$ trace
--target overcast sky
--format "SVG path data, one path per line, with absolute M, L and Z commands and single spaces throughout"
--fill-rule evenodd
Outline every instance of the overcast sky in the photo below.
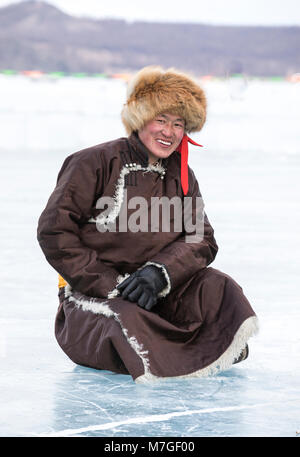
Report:
M 122 18 L 130 21 L 137 20 L 180 22 L 190 22 L 214 24 L 235 25 L 300 25 L 300 0 L 150 0 L 146 1 L 141 0 L 47 0 L 47 2 L 55 5 L 67 13 L 79 16 L 85 16 L 101 18 Z M 19 2 L 19 0 L 0 0 L 0 6 Z

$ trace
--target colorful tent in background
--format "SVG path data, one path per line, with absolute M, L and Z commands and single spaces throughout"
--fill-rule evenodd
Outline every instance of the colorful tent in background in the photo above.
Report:
M 47 75 L 51 76 L 49 77 L 60 78 L 65 76 L 65 73 L 61 71 L 54 71 L 56 72 L 51 72 Z
M 103 78 L 107 78 L 110 76 L 106 73 L 96 73 L 91 75 L 92 77 Z
M 292 82 L 293 83 L 300 83 L 300 73 L 296 73 L 292 74 L 290 77 L 289 75 L 288 81 Z
M 119 73 L 111 75 L 112 78 L 117 79 L 121 79 L 125 81 L 126 82 L 128 82 L 132 75 L 133 74 L 123 73 Z
M 272 77 L 268 78 L 269 80 L 274 81 L 282 81 L 285 79 L 281 76 L 270 76 Z
M 45 75 L 44 74 L 44 73 L 40 71 L 36 70 L 27 70 L 20 72 L 20 73 L 33 79 L 38 79 Z
M 8 69 L 3 69 L 5 70 L 1 70 L 1 73 L 7 75 L 13 75 L 17 74 L 17 71 Z
M 83 72 L 74 72 L 76 73 L 71 73 L 70 76 L 72 77 L 79 78 L 83 78 L 88 76 L 88 74 Z

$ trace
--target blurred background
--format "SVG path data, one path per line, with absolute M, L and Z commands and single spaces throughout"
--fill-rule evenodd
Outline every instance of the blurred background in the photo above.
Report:
M 209 124 L 217 121 L 214 113 L 217 108 L 220 115 L 230 106 L 231 113 L 252 110 L 255 124 L 255 146 L 261 149 L 270 149 L 270 133 L 276 134 L 271 147 L 281 148 L 276 121 L 268 131 L 269 120 L 281 112 L 286 116 L 293 116 L 294 98 L 299 91 L 300 73 L 300 7 L 297 1 L 246 1 L 231 0 L 225 3 L 219 0 L 209 2 L 188 0 L 184 6 L 155 0 L 149 5 L 145 2 L 133 1 L 129 3 L 118 1 L 106 2 L 77 0 L 23 1 L 0 1 L 0 111 L 1 129 L 0 148 L 12 150 L 21 147 L 30 150 L 81 148 L 94 141 L 98 142 L 123 133 L 119 118 L 128 79 L 136 71 L 146 65 L 160 65 L 190 72 L 209 92 L 209 106 L 208 129 L 202 134 L 209 135 Z M 229 118 L 224 116 L 220 125 L 214 127 L 208 143 L 213 149 L 243 147 L 254 139 L 253 131 L 234 126 L 235 134 L 223 135 L 222 126 L 228 128 Z M 288 132 L 289 152 L 296 150 L 292 127 Z M 243 134 L 243 141 L 234 139 L 238 131 Z
M 152 412 L 146 394 L 136 390 L 128 380 L 124 381 L 127 390 L 122 397 L 105 397 L 105 392 L 112 389 L 112 378 L 105 378 L 105 387 L 98 372 L 90 383 L 91 390 L 81 390 L 90 374 L 73 371 L 74 366 L 57 347 L 53 334 L 53 326 L 57 305 L 57 275 L 46 262 L 36 240 L 37 221 L 55 185 L 57 175 L 66 156 L 80 149 L 125 135 L 120 116 L 129 78 L 139 68 L 152 64 L 180 69 L 193 75 L 207 92 L 208 116 L 203 131 L 191 136 L 205 146 L 200 150 L 191 146 L 189 161 L 198 179 L 210 221 L 215 230 L 219 251 L 213 266 L 233 276 L 242 286 L 261 322 L 261 334 L 251 342 L 250 357 L 238 371 L 242 375 L 202 382 L 202 388 L 214 392 L 206 401 L 206 406 L 240 405 L 265 400 L 275 401 L 275 407 L 259 410 L 259 426 L 255 412 L 236 417 L 230 412 L 230 421 L 206 420 L 198 428 L 197 421 L 187 427 L 184 423 L 154 429 L 157 435 L 171 434 L 218 435 L 237 436 L 241 435 L 293 436 L 300 429 L 299 414 L 300 344 L 299 327 L 300 213 L 299 209 L 300 141 L 300 1 L 250 0 L 188 0 L 181 2 L 154 0 L 150 2 L 81 0 L 0 1 L 0 196 L 1 200 L 0 253 L 0 355 L 3 371 L 0 379 L 3 419 L 0 423 L 0 434 L 23 435 L 68 429 L 73 426 L 74 416 L 78 426 L 89 426 L 91 418 L 98 423 L 105 421 L 99 405 L 104 403 L 110 419 L 119 420 Z M 186 397 L 181 388 L 174 385 L 164 399 L 165 411 L 195 408 L 194 387 Z M 67 393 L 70 382 L 82 398 L 91 416 L 81 413 Z M 112 429 L 115 434 L 146 434 L 142 425 L 138 428 Z M 154 391 L 158 410 L 161 406 L 160 392 Z M 132 398 L 139 399 L 139 409 L 132 409 Z M 122 379 L 113 378 L 119 389 L 124 385 Z M 63 397 L 63 407 L 54 402 Z
M 146 65 L 158 65 L 177 68 L 191 73 L 209 92 L 209 116 L 203 135 L 208 147 L 214 150 L 256 148 L 264 151 L 274 149 L 290 153 L 299 151 L 294 122 L 289 124 L 290 118 L 296 115 L 300 76 L 300 6 L 296 0 L 279 1 L 213 0 L 209 2 L 189 0 L 179 5 L 166 1 L 153 0 L 150 4 L 138 1 L 129 2 L 88 0 L 10 1 L 0 0 L 0 116 L 1 126 L 0 149 L 5 150 L 25 149 L 31 151 L 77 149 L 124 134 L 119 117 L 125 95 L 127 81 L 134 72 Z M 245 116 L 251 116 L 252 127 L 245 120 Z M 282 121 L 287 130 L 281 135 Z M 239 113 L 233 124 L 230 119 Z M 284 117 L 278 120 L 280 112 Z

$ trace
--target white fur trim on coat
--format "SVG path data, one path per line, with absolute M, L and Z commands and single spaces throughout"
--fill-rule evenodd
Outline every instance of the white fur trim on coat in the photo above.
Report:
M 167 271 L 164 265 L 154 262 L 148 261 L 141 267 L 137 269 L 140 270 L 146 266 L 150 265 L 158 267 L 162 272 L 167 282 L 167 284 L 164 289 L 163 289 L 159 292 L 158 297 L 164 298 L 170 291 L 171 289 L 171 284 L 169 276 Z M 108 293 L 108 299 L 112 299 L 117 297 L 120 296 L 120 291 L 116 288 L 113 289 L 113 290 Z M 131 275 L 127 272 L 124 276 L 120 275 L 118 276 L 117 281 L 117 285 L 119 284 L 129 277 Z
M 163 179 L 166 172 L 164 167 L 160 164 L 152 165 L 151 164 L 146 167 L 142 167 L 141 165 L 134 163 L 129 163 L 124 166 L 121 170 L 116 186 L 115 193 L 113 197 L 114 202 L 113 207 L 109 214 L 104 215 L 101 213 L 95 218 L 90 218 L 88 222 L 92 222 L 100 225 L 104 227 L 104 228 L 108 228 L 110 223 L 114 223 L 120 213 L 122 204 L 124 199 L 125 180 L 125 176 L 132 172 L 142 171 L 145 172 L 156 172 L 160 174 Z
M 212 376 L 231 367 L 233 363 L 239 356 L 245 347 L 249 338 L 255 335 L 259 329 L 258 320 L 256 316 L 252 316 L 245 320 L 237 331 L 231 344 L 228 348 L 216 361 L 204 368 L 188 374 L 180 376 L 168 377 L 163 377 L 165 378 L 155 376 L 149 371 L 143 375 L 139 376 L 135 381 L 137 383 L 146 383 L 161 380 L 175 379 L 196 378 Z
M 148 261 L 140 268 L 138 269 L 141 269 L 148 265 L 156 266 L 157 267 L 161 270 L 167 282 L 167 284 L 164 289 L 163 289 L 159 292 L 158 297 L 164 297 L 168 295 L 168 294 L 171 290 L 171 283 L 170 278 L 165 266 L 163 264 L 155 263 L 157 262 Z
M 99 299 L 91 298 L 78 298 L 73 296 L 71 286 L 67 285 L 65 288 L 65 297 L 71 302 L 75 303 L 76 307 L 80 308 L 84 311 L 88 311 L 97 314 L 102 315 L 108 318 L 113 318 L 119 324 L 124 335 L 127 341 L 138 356 L 141 360 L 143 364 L 144 368 L 144 375 L 151 375 L 149 367 L 149 361 L 147 357 L 149 351 L 145 351 L 142 344 L 138 343 L 137 339 L 133 336 L 129 337 L 127 329 L 123 327 L 122 323 L 118 314 L 112 311 L 107 301 L 103 302 L 99 302 Z
M 108 293 L 108 299 L 112 299 L 115 298 L 120 295 L 119 289 L 115 288 L 113 290 Z M 117 278 L 117 286 L 131 275 L 127 273 L 123 276 L 124 275 L 119 275 Z
M 245 347 L 249 338 L 256 334 L 259 329 L 257 316 L 250 317 L 244 321 L 236 333 L 231 344 L 225 352 L 214 362 L 208 366 L 195 372 L 184 375 L 171 377 L 159 377 L 152 374 L 150 370 L 150 365 L 148 357 L 148 351 L 144 349 L 143 345 L 138 342 L 135 336 L 129 337 L 127 329 L 123 327 L 122 323 L 118 314 L 111 310 L 107 302 L 100 302 L 96 299 L 92 298 L 88 299 L 84 298 L 81 299 L 73 297 L 71 288 L 68 284 L 65 288 L 65 297 L 69 300 L 75 303 L 75 305 L 85 311 L 89 311 L 95 314 L 103 315 L 108 318 L 113 318 L 118 322 L 127 341 L 142 361 L 144 368 L 144 374 L 135 379 L 135 383 L 147 383 L 160 380 L 189 378 L 198 377 L 206 377 L 214 375 L 220 371 L 223 371 L 231 367 L 233 363 L 239 356 Z

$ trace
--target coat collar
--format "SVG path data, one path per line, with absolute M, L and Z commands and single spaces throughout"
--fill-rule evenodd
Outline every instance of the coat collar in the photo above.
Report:
M 137 133 L 138 132 L 134 132 L 129 136 L 128 141 L 129 147 L 131 154 L 134 158 L 134 161 L 138 162 L 142 167 L 148 167 L 149 163 L 149 151 L 148 149 L 140 139 Z M 163 167 L 166 167 L 168 162 L 168 158 L 166 159 L 162 159 L 161 162 Z

